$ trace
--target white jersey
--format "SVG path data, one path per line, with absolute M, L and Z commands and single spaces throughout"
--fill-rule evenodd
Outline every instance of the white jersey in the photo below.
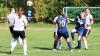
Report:
M 85 26 L 86 29 L 91 29 L 91 26 L 87 26 L 87 24 L 89 24 L 91 19 L 92 20 L 93 20 L 93 16 L 90 14 L 89 13 L 86 17 L 86 21 Z
M 12 30 L 17 31 L 22 31 L 26 29 L 24 28 L 27 24 L 28 23 L 25 15 L 22 15 L 19 20 L 19 16 L 17 15 L 16 15 L 14 23 L 14 29 Z
M 11 13 L 7 15 L 8 24 L 9 26 L 13 26 L 14 24 L 15 15 L 17 15 L 15 13 Z

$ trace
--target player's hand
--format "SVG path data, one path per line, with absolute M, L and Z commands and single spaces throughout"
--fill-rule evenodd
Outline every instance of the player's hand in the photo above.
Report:
M 58 37 L 58 35 L 55 35 L 55 39 L 59 38 Z

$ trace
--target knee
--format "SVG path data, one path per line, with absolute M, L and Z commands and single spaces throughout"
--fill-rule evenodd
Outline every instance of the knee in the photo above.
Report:
M 81 38 L 84 40 L 86 40 L 86 37 Z
M 66 41 L 69 42 L 70 42 L 70 39 L 68 37 Z

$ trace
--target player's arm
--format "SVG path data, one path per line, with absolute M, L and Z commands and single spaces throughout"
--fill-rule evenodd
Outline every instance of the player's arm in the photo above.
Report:
M 84 22 L 79 21 L 79 22 L 81 26 Z
M 94 21 L 92 15 L 90 17 L 90 23 L 88 24 L 89 26 L 92 25 Z
M 54 23 L 55 35 L 57 35 L 57 31 L 58 27 L 56 21 L 58 17 L 55 17 L 54 21 L 52 22 Z
M 81 23 L 79 16 L 77 16 L 78 22 L 81 26 L 83 23 L 82 21 Z
M 87 25 L 92 25 L 94 21 L 93 19 L 90 19 L 90 23 Z
M 28 22 L 26 18 L 26 15 L 24 18 L 24 28 L 26 29 Z

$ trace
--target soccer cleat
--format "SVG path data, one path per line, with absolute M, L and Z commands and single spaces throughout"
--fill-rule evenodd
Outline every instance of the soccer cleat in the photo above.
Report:
M 75 49 L 79 49 L 78 45 L 77 47 L 76 45 Z
M 73 52 L 73 50 L 69 50 L 72 52 Z
M 26 53 L 24 53 L 25 56 L 28 54 Z
M 53 51 L 57 51 L 57 49 L 53 49 Z
M 85 50 L 88 50 L 88 48 L 85 48 Z

